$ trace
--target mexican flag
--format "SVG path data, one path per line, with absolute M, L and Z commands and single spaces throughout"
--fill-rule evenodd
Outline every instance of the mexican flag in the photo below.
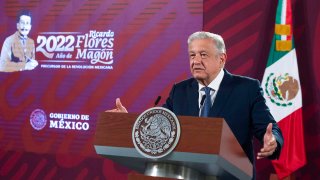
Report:
M 282 131 L 284 139 L 284 144 L 281 152 L 280 159 L 272 161 L 278 177 L 281 179 L 286 177 L 298 169 L 306 164 L 302 112 L 302 98 L 301 89 L 298 70 L 297 59 L 294 43 L 292 28 L 291 0 L 279 0 L 276 14 L 275 31 L 263 79 L 262 84 L 264 92 L 264 96 L 272 114 Z

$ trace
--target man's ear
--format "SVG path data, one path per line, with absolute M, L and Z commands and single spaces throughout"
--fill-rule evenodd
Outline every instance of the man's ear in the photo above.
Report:
M 219 59 L 221 64 L 225 64 L 226 63 L 227 55 L 226 53 L 221 53 L 219 57 L 221 59 Z

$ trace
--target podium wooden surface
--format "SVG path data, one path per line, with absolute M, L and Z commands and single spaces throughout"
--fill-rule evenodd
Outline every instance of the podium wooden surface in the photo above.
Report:
M 178 116 L 181 129 L 180 139 L 174 151 L 167 156 L 160 159 L 154 160 L 143 157 L 134 147 L 132 140 L 132 129 L 138 114 L 118 113 L 103 112 L 99 116 L 97 123 L 94 145 L 97 154 L 101 155 L 134 170 L 138 172 L 143 173 L 147 162 L 162 162 L 185 166 L 196 170 L 206 175 L 230 178 L 251 179 L 253 170 L 252 165 L 234 136 L 226 122 L 221 118 L 205 118 L 186 116 Z

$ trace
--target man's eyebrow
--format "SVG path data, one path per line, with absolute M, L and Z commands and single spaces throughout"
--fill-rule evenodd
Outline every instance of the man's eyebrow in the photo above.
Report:
M 205 50 L 200 50 L 199 53 L 207 53 L 207 51 Z

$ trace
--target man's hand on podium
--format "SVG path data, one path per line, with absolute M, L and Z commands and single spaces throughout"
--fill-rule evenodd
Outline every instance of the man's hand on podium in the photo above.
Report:
M 272 155 L 275 151 L 277 147 L 277 143 L 274 136 L 272 132 L 272 123 L 268 123 L 270 124 L 267 126 L 266 132 L 264 136 L 263 148 L 260 151 L 257 156 L 257 159 L 261 159 Z
M 122 104 L 119 97 L 118 99 L 117 97 L 116 102 L 116 108 L 114 109 L 104 111 L 107 112 L 117 112 L 124 113 L 128 113 L 128 112 L 124 106 Z

